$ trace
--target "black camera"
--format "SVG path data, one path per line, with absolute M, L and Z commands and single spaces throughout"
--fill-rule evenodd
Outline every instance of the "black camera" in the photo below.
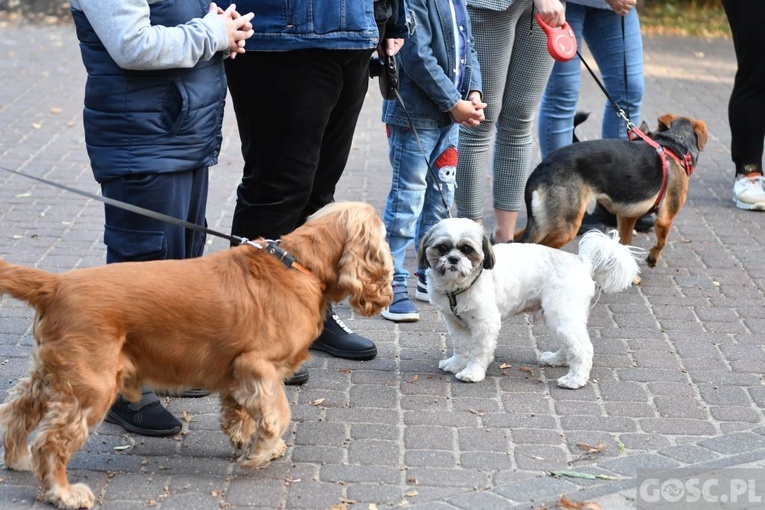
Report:
M 374 57 L 370 60 L 369 71 L 371 78 L 379 78 L 379 85 L 381 93 L 384 99 L 395 99 L 399 84 L 399 76 L 395 57 L 385 55 L 383 58 Z

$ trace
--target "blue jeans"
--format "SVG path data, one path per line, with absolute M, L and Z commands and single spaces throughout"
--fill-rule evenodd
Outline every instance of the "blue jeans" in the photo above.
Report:
M 424 234 L 439 221 L 447 217 L 453 202 L 455 183 L 457 147 L 459 130 L 457 123 L 442 129 L 418 129 L 417 133 L 433 170 L 437 173 L 443 196 L 443 200 L 432 174 L 428 169 L 427 162 L 410 128 L 387 124 L 389 157 L 392 165 L 392 182 L 383 217 L 394 264 L 394 284 L 405 284 L 410 273 L 403 267 L 407 248 L 415 240 L 418 247 Z
M 566 3 L 566 18 L 577 38 L 577 43 L 581 47 L 583 37 L 599 69 L 604 87 L 628 116 L 632 124 L 638 124 L 641 104 L 644 90 L 643 67 L 643 47 L 637 10 L 632 8 L 624 19 L 624 36 L 622 32 L 621 17 L 609 9 L 602 9 Z M 572 142 L 573 130 L 573 121 L 580 92 L 581 74 L 585 73 L 588 79 L 593 79 L 586 70 L 582 70 L 580 59 L 576 57 L 565 63 L 556 62 L 540 104 L 538 127 L 538 137 L 543 158 L 555 150 Z M 602 128 L 602 138 L 627 138 L 626 124 L 617 115 L 611 103 L 604 97 L 605 103 Z M 626 55 L 627 83 L 624 70 Z

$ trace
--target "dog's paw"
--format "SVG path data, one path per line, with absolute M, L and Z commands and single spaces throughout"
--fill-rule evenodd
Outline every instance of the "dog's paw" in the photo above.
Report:
M 272 449 L 268 450 L 265 448 L 258 448 L 249 455 L 246 459 L 241 462 L 242 467 L 250 469 L 256 469 L 265 467 L 273 460 L 280 458 L 286 453 L 287 446 L 283 439 L 279 438 L 275 445 Z
M 31 471 L 33 466 L 32 463 L 32 457 L 30 452 L 27 447 L 25 450 L 25 455 L 19 457 L 15 459 L 8 459 L 6 450 L 6 457 L 4 460 L 3 464 L 6 469 L 17 471 Z
M 460 371 L 465 368 L 465 365 L 458 356 L 453 356 L 451 357 L 440 361 L 438 365 L 441 370 L 452 373 L 456 373 Z
M 486 374 L 484 369 L 482 367 L 475 365 L 470 365 L 461 371 L 455 374 L 456 378 L 464 382 L 479 382 L 485 379 Z
M 561 350 L 556 352 L 545 352 L 540 354 L 539 359 L 539 363 L 543 365 L 556 367 L 557 366 L 567 366 L 567 361 L 565 355 Z
M 65 489 L 61 487 L 55 486 L 46 492 L 43 497 L 44 500 L 51 503 L 60 509 L 75 510 L 83 508 L 88 509 L 93 508 L 95 502 L 95 498 L 92 492 L 86 484 L 79 483 L 72 485 Z
M 646 262 L 649 267 L 654 268 L 656 267 L 658 260 L 653 256 L 649 254 L 646 259 Z
M 638 275 L 637 274 L 633 280 L 632 285 L 635 286 L 640 285 L 642 282 L 642 277 Z
M 582 387 L 587 384 L 588 378 L 584 376 L 569 373 L 564 376 L 558 379 L 557 382 L 558 386 L 562 388 L 573 389 L 577 389 Z

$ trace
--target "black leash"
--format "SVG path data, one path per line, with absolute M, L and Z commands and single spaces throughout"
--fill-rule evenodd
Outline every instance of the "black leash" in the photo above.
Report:
M 617 115 L 625 122 L 628 133 L 633 131 L 638 128 L 633 124 L 629 118 L 629 111 L 625 112 L 610 94 L 597 76 L 583 57 L 577 48 L 577 55 L 597 84 L 609 101 L 614 109 Z M 620 16 L 621 20 L 623 51 L 623 68 L 625 87 L 625 97 L 628 96 L 627 63 L 626 48 L 625 22 L 624 16 Z
M 0 166 L 2 170 L 50 185 L 79 195 L 99 201 L 112 206 L 154 219 L 158 220 L 225 239 L 236 244 L 255 244 L 246 238 L 224 234 L 200 225 L 194 224 L 178 218 L 124 202 L 88 192 L 23 172 Z
M 184 220 L 135 205 L 88 192 L 16 170 L 0 166 L 0 170 L 15 174 L 77 194 L 122 209 L 147 217 L 192 230 L 222 238 L 238 245 L 247 244 L 264 251 L 277 258 L 288 268 L 297 270 L 317 280 L 322 290 L 326 290 L 326 285 L 322 282 L 306 268 L 297 262 L 294 256 L 282 249 L 279 245 L 279 240 L 265 239 L 262 244 L 243 237 L 225 234 Z
M 425 151 L 411 117 L 399 92 L 398 87 L 395 87 L 394 90 L 396 98 L 403 110 L 408 120 L 412 132 L 419 147 L 420 151 L 424 158 L 430 174 L 433 179 L 448 217 L 452 217 L 451 212 L 444 195 L 442 183 L 440 181 L 437 174 L 431 165 L 428 157 Z

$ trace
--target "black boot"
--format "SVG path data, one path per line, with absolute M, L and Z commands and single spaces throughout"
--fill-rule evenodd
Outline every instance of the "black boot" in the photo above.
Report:
M 616 226 L 616 216 L 605 209 L 601 204 L 597 203 L 592 214 L 586 213 L 583 218 L 582 223 L 577 234 L 578 235 L 582 235 L 588 231 L 594 229 L 599 230 L 606 226 Z
M 353 360 L 368 360 L 374 358 L 377 353 L 377 349 L 374 343 L 369 339 L 355 333 L 343 323 L 343 321 L 335 314 L 330 306 L 327 311 L 323 329 L 321 333 L 311 346 L 311 348 L 329 353 L 333 356 Z
M 284 382 L 285 385 L 301 385 L 308 381 L 309 375 L 308 370 L 303 363 L 291 377 L 285 379 Z

